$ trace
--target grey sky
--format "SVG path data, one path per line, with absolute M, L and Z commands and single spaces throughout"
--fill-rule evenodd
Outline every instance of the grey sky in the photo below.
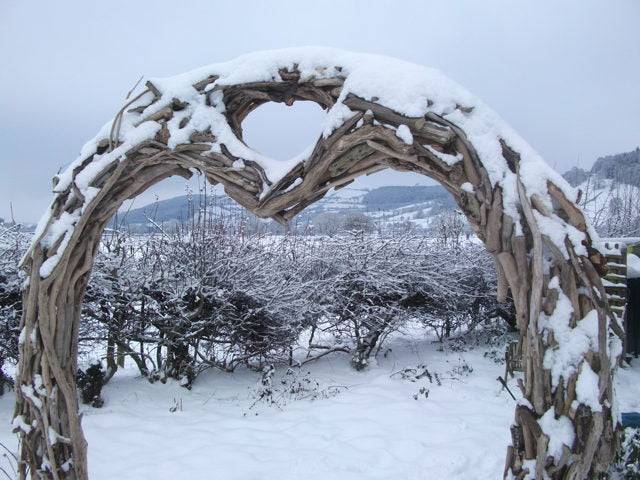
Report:
M 322 45 L 394 56 L 440 69 L 486 101 L 522 134 L 552 166 L 563 171 L 574 165 L 589 167 L 598 156 L 629 150 L 640 144 L 640 0 L 517 1 L 513 0 L 419 1 L 400 0 L 388 1 L 157 1 L 56 1 L 0 0 L 0 217 L 8 217 L 11 200 L 17 220 L 35 221 L 49 204 L 52 174 L 75 158 L 82 144 L 116 112 L 126 93 L 139 76 L 168 76 L 209 63 L 226 60 L 249 51 L 305 45 Z M 318 130 L 319 111 L 307 104 L 290 112 L 278 107 L 263 106 L 246 121 L 246 140 L 251 146 L 272 155 L 285 157 L 308 144 Z M 415 176 L 384 173 L 360 182 L 365 185 L 416 183 Z M 158 190 L 163 196 L 181 193 L 184 181 L 165 184 Z M 285 140 L 285 132 L 292 132 L 293 140 Z

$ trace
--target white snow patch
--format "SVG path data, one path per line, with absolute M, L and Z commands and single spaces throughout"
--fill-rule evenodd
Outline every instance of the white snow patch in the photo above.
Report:
M 592 369 L 588 362 L 584 361 L 583 360 L 577 382 L 576 383 L 576 397 L 578 402 L 590 407 L 592 411 L 597 412 L 602 411 L 602 406 L 599 401 L 599 389 L 598 376 Z
M 29 398 L 32 402 L 38 409 L 42 408 L 42 402 L 35 394 L 33 387 L 30 385 L 24 385 L 24 384 L 20 386 L 21 390 L 25 397 Z
M 549 442 L 548 446 L 549 454 L 553 456 L 556 462 L 560 460 L 563 450 L 563 445 L 565 445 L 571 450 L 575 438 L 575 434 L 571 420 L 565 416 L 561 416 L 555 419 L 554 407 L 550 407 L 538 421 L 539 424 L 543 431 L 549 438 Z
M 627 278 L 640 278 L 640 257 L 634 254 L 630 253 L 627 256 Z
M 13 419 L 12 424 L 13 428 L 18 428 L 20 429 L 24 432 L 28 434 L 31 430 L 33 428 L 28 424 L 26 422 L 23 415 L 18 415 Z
M 204 479 L 215 464 L 216 478 L 273 480 L 382 479 L 424 480 L 426 471 L 429 478 L 457 480 L 500 478 L 504 464 L 504 449 L 510 437 L 509 426 L 513 418 L 513 401 L 495 380 L 502 370 L 480 350 L 461 353 L 437 351 L 439 345 L 417 334 L 413 337 L 399 337 L 387 345 L 392 349 L 387 358 L 382 356 L 365 371 L 355 373 L 344 355 L 328 356 L 304 367 L 323 388 L 330 385 L 346 385 L 339 395 L 324 399 L 291 401 L 282 408 L 264 406 L 248 409 L 255 399 L 249 395 L 261 375 L 239 368 L 233 375 L 213 371 L 202 373 L 190 391 L 180 387 L 177 381 L 149 384 L 130 364 L 120 370 L 102 391 L 106 404 L 101 410 L 83 406 L 82 426 L 89 443 L 89 474 L 93 480 L 154 478 L 163 479 Z M 441 387 L 425 378 L 412 382 L 389 376 L 401 368 L 414 366 L 424 362 L 443 377 Z M 0 402 L 0 441 L 13 448 L 17 442 L 9 425 L 13 409 L 14 394 L 8 392 Z M 473 372 L 458 380 L 450 379 L 447 372 L 464 361 L 473 366 Z M 414 396 L 423 385 L 430 390 L 428 398 L 414 400 Z M 183 410 L 172 414 L 169 410 L 175 400 L 182 401 Z M 274 386 L 288 369 L 277 367 L 274 377 Z M 509 386 L 516 393 L 515 381 L 510 379 Z
M 245 164 L 243 160 L 242 159 L 238 159 L 233 162 L 232 167 L 237 170 L 242 170 L 245 168 Z
M 456 480 L 501 478 L 514 403 L 495 380 L 501 367 L 475 350 L 459 354 L 451 351 L 437 352 L 437 346 L 421 337 L 421 341 L 406 338 L 391 341 L 389 356 L 380 358 L 378 366 L 355 374 L 343 356 L 329 356 L 307 366 L 313 376 L 324 385 L 348 385 L 348 389 L 336 397 L 321 400 L 292 402 L 283 409 L 266 408 L 243 415 L 251 401 L 246 394 L 259 378 L 255 373 L 239 369 L 232 375 L 213 371 L 203 373 L 189 392 L 175 382 L 149 384 L 128 364 L 102 390 L 107 404 L 101 410 L 83 406 L 83 428 L 89 442 L 89 474 L 93 480 L 155 478 L 204 478 L 214 465 L 218 477 L 239 480 L 255 479 L 274 480 L 378 479 L 422 480 L 426 478 Z M 388 378 L 390 374 L 404 367 L 426 362 L 431 371 L 444 372 L 463 358 L 473 366 L 475 371 L 461 382 L 445 380 L 441 387 L 431 386 L 428 399 L 415 401 L 412 396 L 421 385 Z M 634 361 L 630 367 L 618 370 L 614 380 L 621 411 L 640 411 L 640 362 Z M 17 438 L 11 431 L 11 423 L 24 431 L 33 431 L 22 416 L 13 419 L 14 393 L 8 391 L 0 400 L 0 442 L 17 452 Z M 560 424 L 560 428 L 541 426 L 547 435 L 553 429 L 554 446 L 572 443 L 569 431 L 562 428 L 563 420 L 556 421 L 552 416 L 549 423 Z M 184 408 L 179 414 L 168 412 L 175 399 L 182 399 Z M 524 465 L 534 468 L 533 459 Z M 520 398 L 518 404 L 528 405 Z
M 34 377 L 34 382 L 35 392 L 36 392 L 41 396 L 46 396 L 47 394 L 46 388 L 44 385 L 42 377 L 40 374 L 35 374 Z
M 555 218 L 546 217 L 536 210 L 532 210 L 536 218 L 541 234 L 548 236 L 568 260 L 569 256 L 564 241 L 567 236 L 572 244 L 576 253 L 583 256 L 587 256 L 587 249 L 582 243 L 585 238 L 585 234 L 557 217 Z
M 463 159 L 462 155 L 459 153 L 455 155 L 447 154 L 439 151 L 435 149 L 430 145 L 422 145 L 438 158 L 446 164 L 450 166 L 454 165 Z
M 63 443 L 70 443 L 70 439 L 59 434 L 55 429 L 50 426 L 48 428 L 48 437 L 51 444 L 51 445 L 55 445 L 59 441 Z
M 336 103 L 327 113 L 323 127 L 323 138 L 326 138 L 331 135 L 335 129 L 339 127 L 347 120 L 357 114 L 351 110 L 345 105 L 341 103 Z
M 396 130 L 396 134 L 404 143 L 408 145 L 412 145 L 413 143 L 413 136 L 408 126 L 403 124 L 398 126 Z
M 90 203 L 91 203 L 100 191 L 100 189 L 95 187 L 89 187 L 84 191 L 85 201 L 83 207 L 83 213 L 85 209 Z
M 469 193 L 473 193 L 474 191 L 473 185 L 472 184 L 468 182 L 465 182 L 460 186 L 461 190 L 462 190 Z

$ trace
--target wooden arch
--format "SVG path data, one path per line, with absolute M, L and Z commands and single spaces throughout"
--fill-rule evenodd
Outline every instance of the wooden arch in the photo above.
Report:
M 576 202 L 576 192 L 538 158 L 528 145 L 477 99 L 438 72 L 391 59 L 324 49 L 296 49 L 252 54 L 227 63 L 212 65 L 177 77 L 152 80 L 139 89 L 63 174 L 54 178 L 54 200 L 39 226 L 32 246 L 22 264 L 29 276 L 25 288 L 14 426 L 20 437 L 20 477 L 87 480 L 87 445 L 81 429 L 75 382 L 81 304 L 103 228 L 123 202 L 165 178 L 200 170 L 211 183 L 222 183 L 228 195 L 255 214 L 284 223 L 334 188 L 342 187 L 361 175 L 388 168 L 422 173 L 440 182 L 447 189 L 496 260 L 501 298 L 510 290 L 515 302 L 523 349 L 524 378 L 507 453 L 505 477 L 523 478 L 584 479 L 608 467 L 616 445 L 618 419 L 614 413 L 613 370 L 620 352 L 619 326 L 609 307 L 599 274 L 603 268 L 603 257 L 593 246 L 594 236 Z M 265 102 L 283 102 L 289 105 L 298 100 L 314 101 L 328 111 L 324 133 L 306 155 L 286 163 L 273 162 L 243 144 L 241 123 L 248 113 Z M 558 427 L 566 433 L 558 438 Z

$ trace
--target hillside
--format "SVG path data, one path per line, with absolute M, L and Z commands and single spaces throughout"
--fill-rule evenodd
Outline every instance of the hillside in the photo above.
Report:
M 580 204 L 598 233 L 603 236 L 636 236 L 640 234 L 640 147 L 632 151 L 600 157 L 589 171 L 576 166 L 562 175 L 573 186 L 582 191 Z
M 427 227 L 432 217 L 444 211 L 450 211 L 456 206 L 445 188 L 439 186 L 388 186 L 371 189 L 345 188 L 331 193 L 303 211 L 296 219 L 299 222 L 312 224 L 332 218 L 337 221 L 346 216 L 354 214 L 362 214 L 377 222 L 392 223 L 409 221 L 418 226 Z M 216 215 L 246 215 L 255 219 L 252 214 L 248 213 L 234 201 L 225 195 L 210 195 L 206 197 L 197 194 L 189 196 L 185 195 L 163 200 L 138 208 L 120 212 L 117 224 L 132 226 L 146 226 L 153 222 L 167 224 L 183 222 L 205 207 Z
M 205 195 L 195 194 L 193 195 L 185 195 L 157 201 L 135 209 L 120 211 L 118 222 L 129 225 L 134 224 L 145 224 L 151 221 L 162 223 L 172 221 L 182 221 L 187 219 L 193 211 L 206 202 L 208 206 L 213 206 L 218 209 L 230 211 L 236 211 L 240 207 L 228 197 L 224 195 L 220 195 L 210 196 L 205 199 Z
M 608 237 L 632 237 L 640 235 L 640 187 L 612 179 L 603 178 L 598 175 L 592 175 L 577 186 L 582 192 L 580 204 L 594 227 L 600 235 Z
M 579 167 L 574 167 L 563 174 L 564 178 L 574 187 L 583 183 L 587 180 L 589 176 L 594 175 L 602 179 L 609 179 L 640 187 L 640 146 L 634 150 L 630 151 L 606 156 L 598 158 L 590 170 L 586 170 Z
M 385 186 L 374 189 L 366 193 L 362 198 L 362 202 L 368 210 L 380 210 L 397 208 L 409 205 L 437 200 L 441 200 L 445 202 L 451 198 L 443 187 L 438 186 Z
M 638 186 L 640 186 L 640 146 L 632 151 L 602 157 L 597 160 L 590 171 L 608 179 L 614 179 Z

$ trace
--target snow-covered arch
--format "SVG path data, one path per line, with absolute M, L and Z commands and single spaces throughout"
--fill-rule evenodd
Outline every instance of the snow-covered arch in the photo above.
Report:
M 576 203 L 578 194 L 533 151 L 531 147 L 480 100 L 435 70 L 388 58 L 327 49 L 306 48 L 248 54 L 226 63 L 214 64 L 172 78 L 152 79 L 132 93 L 113 120 L 84 146 L 78 159 L 54 179 L 54 199 L 38 227 L 34 241 L 22 264 L 30 276 L 25 286 L 14 426 L 21 436 L 21 479 L 30 471 L 33 477 L 87 479 L 86 443 L 80 424 L 75 383 L 78 326 L 82 299 L 103 228 L 124 201 L 172 174 L 188 177 L 195 168 L 213 183 L 221 183 L 232 198 L 256 214 L 284 223 L 334 188 L 345 185 L 357 177 L 386 168 L 418 172 L 437 180 L 449 191 L 495 259 L 500 281 L 498 296 L 505 296 L 509 288 L 517 306 L 517 323 L 523 340 L 524 380 L 520 385 L 524 399 L 517 404 L 505 469 L 505 477 L 583 479 L 608 466 L 615 447 L 618 427 L 611 377 L 621 350 L 618 324 L 609 307 L 599 275 L 604 268 L 603 257 L 593 245 L 596 237 Z M 288 161 L 275 161 L 256 152 L 243 143 L 241 124 L 247 114 L 262 103 L 312 100 L 327 110 L 322 137 L 303 154 Z

